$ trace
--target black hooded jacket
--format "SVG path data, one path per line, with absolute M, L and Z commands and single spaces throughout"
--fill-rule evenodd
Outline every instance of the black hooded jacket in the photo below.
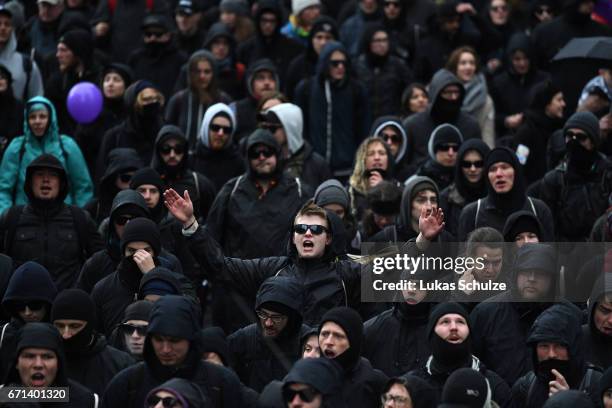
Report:
M 46 267 L 59 290 L 74 286 L 82 265 L 86 259 L 104 246 L 96 229 L 95 224 L 85 211 L 77 207 L 64 204 L 64 200 L 69 191 L 68 179 L 65 171 L 58 159 L 49 154 L 44 154 L 35 159 L 27 168 L 24 187 L 29 203 L 24 206 L 14 206 L 0 217 L 0 250 L 13 258 L 16 267 L 30 260 L 35 261 Z M 42 200 L 35 197 L 32 188 L 33 173 L 38 168 L 54 169 L 60 176 L 60 187 L 58 196 L 52 200 Z
M 217 61 L 217 65 L 219 70 L 218 75 L 220 89 L 230 95 L 233 100 L 237 100 L 243 97 L 245 93 L 244 90 L 243 81 L 245 74 L 245 68 L 243 64 L 236 62 L 236 41 L 228 26 L 221 22 L 217 22 L 210 27 L 204 41 L 203 48 L 210 51 L 212 43 L 217 39 L 221 37 L 228 39 L 230 51 L 227 57 L 223 60 Z M 184 88 L 185 84 L 180 84 L 181 80 L 179 78 L 180 89 Z
M 257 60 L 264 58 L 270 59 L 279 70 L 278 74 L 283 84 L 286 77 L 287 68 L 292 60 L 302 52 L 303 48 L 302 44 L 281 34 L 281 26 L 284 19 L 280 3 L 273 0 L 258 1 L 257 10 L 254 17 L 256 30 L 256 34 L 240 44 L 237 51 L 238 59 L 248 67 Z M 277 22 L 275 30 L 271 36 L 265 37 L 261 32 L 260 23 L 263 13 L 273 13 L 276 17 Z
M 457 162 L 454 169 L 454 182 L 440 193 L 439 206 L 444 212 L 445 229 L 456 237 L 461 212 L 465 206 L 478 199 L 485 197 L 487 193 L 485 179 L 488 176 L 483 172 L 480 182 L 474 185 L 467 180 L 462 171 L 461 163 L 469 151 L 475 150 L 481 155 L 483 162 L 490 149 L 482 140 L 476 139 L 466 141 L 462 144 L 457 154 Z
M 440 70 L 434 76 L 431 81 L 429 91 L 430 104 L 426 111 L 414 114 L 405 119 L 403 123 L 405 129 L 408 135 L 411 135 L 412 146 L 409 148 L 413 151 L 412 163 L 419 164 L 428 157 L 428 143 L 430 135 L 437 126 L 443 123 L 449 123 L 457 127 L 463 135 L 464 141 L 473 138 L 481 139 L 481 131 L 478 122 L 472 116 L 461 111 L 460 109 L 465 91 L 462 84 L 457 77 L 447 70 Z M 445 87 L 450 85 L 457 85 L 461 91 L 462 95 L 458 103 L 457 113 L 452 117 L 442 117 L 436 113 L 441 103 L 441 93 Z
M 98 226 L 109 215 L 114 198 L 119 191 L 115 184 L 118 175 L 130 171 L 134 171 L 142 168 L 144 164 L 136 151 L 131 148 L 116 148 L 110 151 L 107 159 L 108 163 L 105 169 L 104 174 L 100 180 L 98 190 L 98 197 L 90 201 L 85 207 Z
M 171 125 L 165 125 L 160 130 L 156 139 L 151 167 L 157 171 L 165 183 L 166 188 L 171 188 L 183 195 L 184 190 L 188 190 L 189 194 L 194 206 L 195 216 L 202 220 L 206 220 L 208 213 L 216 194 L 216 190 L 213 184 L 207 177 L 202 174 L 192 170 L 189 165 L 186 150 L 181 161 L 177 166 L 168 166 L 161 157 L 160 148 L 164 143 L 170 139 L 178 140 L 186 148 L 187 144 L 187 140 L 183 132 L 177 126 Z
M 22 328 L 19 334 L 19 338 L 15 355 L 11 365 L 11 370 L 3 382 L 4 386 L 19 387 L 23 387 L 24 385 L 21 380 L 19 373 L 16 367 L 18 355 L 23 349 L 30 348 L 37 348 L 50 350 L 54 352 L 57 358 L 57 371 L 54 379 L 49 387 L 69 387 L 69 402 L 59 403 L 52 405 L 64 408 L 97 408 L 98 396 L 90 390 L 79 383 L 68 378 L 67 371 L 67 365 L 62 342 L 62 338 L 56 328 L 48 323 L 29 323 Z M 17 403 L 3 404 L 3 407 L 12 408 L 17 408 L 24 405 Z M 42 403 L 26 404 L 32 407 L 45 407 L 51 405 Z
M 612 366 L 612 336 L 607 335 L 599 330 L 595 325 L 594 316 L 595 309 L 602 300 L 604 294 L 608 294 L 609 297 L 612 292 L 612 280 L 601 276 L 594 285 L 589 300 L 589 306 L 587 311 L 588 315 L 588 323 L 582 326 L 582 330 L 584 345 L 585 360 L 590 363 L 600 367 L 605 368 Z
M 200 327 L 201 317 L 196 304 L 184 297 L 167 295 L 156 302 L 151 313 L 143 353 L 144 361 L 122 371 L 111 381 L 103 396 L 101 407 L 106 408 L 122 407 L 129 408 L 140 408 L 144 405 L 145 397 L 151 390 L 172 378 L 182 378 L 195 384 L 210 399 L 210 407 L 221 408 L 241 407 L 240 383 L 237 377 L 231 370 L 202 360 L 197 338 Z M 152 334 L 189 340 L 189 350 L 183 362 L 176 366 L 163 366 L 156 355 L 151 340 Z
M 290 277 L 278 276 L 266 280 L 261 286 L 256 297 L 255 310 L 266 307 L 266 303 L 271 302 L 282 305 L 281 307 L 289 312 L 287 325 L 276 338 L 268 338 L 263 335 L 261 320 L 237 331 L 228 337 L 229 346 L 233 356 L 233 361 L 236 372 L 243 383 L 259 392 L 272 380 L 280 380 L 285 376 L 294 362 L 301 358 L 301 347 L 300 340 L 303 333 L 308 331 L 309 327 L 302 324 L 302 318 L 301 313 L 303 301 L 302 287 L 299 282 Z
M 553 367 L 538 369 L 537 345 L 541 342 L 551 342 L 560 344 L 566 347 L 570 364 L 553 366 L 563 375 L 570 389 L 577 389 L 590 395 L 592 401 L 598 406 L 600 401 L 599 386 L 600 371 L 587 367 L 584 356 L 584 346 L 581 327 L 582 313 L 577 307 L 570 303 L 564 302 L 552 306 L 543 312 L 535 321 L 528 335 L 527 342 L 530 349 L 532 362 L 535 368 L 521 378 L 513 385 L 511 407 L 540 408 L 549 397 L 549 382 L 553 376 L 548 371 Z M 587 379 L 587 371 L 590 371 Z

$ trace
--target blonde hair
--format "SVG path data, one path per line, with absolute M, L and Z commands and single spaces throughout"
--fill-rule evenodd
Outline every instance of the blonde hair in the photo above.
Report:
M 364 178 L 364 174 L 366 169 L 365 164 L 368 150 L 371 145 L 375 143 L 379 143 L 382 145 L 389 156 L 389 152 L 385 144 L 384 140 L 377 136 L 370 136 L 363 141 L 358 148 L 355 155 L 355 162 L 352 175 L 350 176 L 349 183 L 352 188 L 362 194 L 366 194 L 368 189 L 367 179 Z

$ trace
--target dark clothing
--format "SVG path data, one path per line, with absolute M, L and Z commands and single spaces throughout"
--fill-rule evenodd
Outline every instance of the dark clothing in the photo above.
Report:
M 24 106 L 19 100 L 14 97 L 10 83 L 9 84 L 6 91 L 0 94 L 0 148 L 2 153 L 9 144 L 12 139 L 22 134 L 23 132 L 23 118 Z
M 101 395 L 114 376 L 122 370 L 134 364 L 134 359 L 127 353 L 116 349 L 107 344 L 106 340 L 103 336 L 96 334 L 87 350 L 76 353 L 70 353 L 70 350 L 66 350 L 67 362 L 66 371 L 69 378 L 79 382 L 97 394 Z
M 303 146 L 288 159 L 285 165 L 285 171 L 288 176 L 293 178 L 298 177 L 306 184 L 313 187 L 319 185 L 332 177 L 328 164 L 322 156 L 315 151 L 309 142 L 305 141 Z
M 589 306 L 587 311 L 588 315 L 588 323 L 582 326 L 582 332 L 583 336 L 585 360 L 590 363 L 602 368 L 606 369 L 612 365 L 612 337 L 602 332 L 596 327 L 593 316 L 595 309 L 602 300 L 604 294 L 608 294 L 612 293 L 612 280 L 602 277 L 594 284 L 589 300 Z
M 395 377 L 423 366 L 431 352 L 427 339 L 426 330 L 431 303 L 421 303 L 416 306 L 410 306 L 406 303 L 402 303 L 372 318 L 364 323 L 364 345 L 363 354 L 371 363 L 373 367 L 382 371 L 390 377 Z
M 187 62 L 188 56 L 176 48 L 175 44 L 170 41 L 162 47 L 151 49 L 147 48 L 147 45 L 143 48 L 136 49 L 130 56 L 128 62 L 134 72 L 134 77 L 136 80 L 143 79 L 149 80 L 158 87 L 167 100 L 172 96 L 175 83 L 182 66 Z
M 244 172 L 244 160 L 240 154 L 237 146 L 233 144 L 220 151 L 214 151 L 202 144 L 198 144 L 195 155 L 192 158 L 192 169 L 210 179 L 213 183 L 217 191 L 220 191 L 224 184 L 230 180 L 235 178 Z
M 430 158 L 417 169 L 415 174 L 431 178 L 435 182 L 439 189 L 444 189 L 450 185 L 454 179 L 455 167 L 452 166 L 448 167 L 442 165 L 434 159 Z
M 347 407 L 377 408 L 380 407 L 380 395 L 383 391 L 388 378 L 385 374 L 379 370 L 373 368 L 367 359 L 361 357 L 350 371 L 345 373 L 344 379 L 341 392 Z
M 580 175 L 568 169 L 567 163 L 563 163 L 556 168 L 545 174 L 539 189 L 541 199 L 550 207 L 556 227 L 556 240 L 576 242 L 586 240 L 589 236 L 592 228 L 598 217 L 602 215 L 608 207 L 608 197 L 612 189 L 612 163 L 599 152 L 598 156 L 588 175 Z

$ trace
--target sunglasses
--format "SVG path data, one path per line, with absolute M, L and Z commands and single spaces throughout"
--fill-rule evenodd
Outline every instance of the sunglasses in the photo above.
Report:
M 304 235 L 309 229 L 313 235 L 320 235 L 324 232 L 326 232 L 329 230 L 327 228 L 321 225 L 298 224 L 296 224 L 293 228 L 294 232 L 300 235 Z
M 119 326 L 124 334 L 128 334 L 132 335 L 136 331 L 138 335 L 143 337 L 146 336 L 147 326 L 138 326 L 126 323 L 124 323 Z
M 256 159 L 260 157 L 262 154 L 265 158 L 269 158 L 274 155 L 274 151 L 272 149 L 266 148 L 262 148 L 264 149 L 259 149 L 249 150 L 248 155 L 249 159 Z
M 267 123 L 262 123 L 260 124 L 260 128 L 270 131 L 272 133 L 276 132 L 278 129 L 282 128 L 282 124 L 270 123 L 265 122 Z
M 44 308 L 46 303 L 42 301 L 26 301 L 24 302 L 17 302 L 13 303 L 15 310 L 19 311 L 23 311 L 27 307 L 31 310 L 36 311 L 40 310 Z
M 173 146 L 169 145 L 164 145 L 160 147 L 160 152 L 165 155 L 170 154 L 171 151 L 173 151 L 177 154 L 183 154 L 186 148 L 182 145 L 177 145 Z
M 292 402 L 296 395 L 299 395 L 299 398 L 304 402 L 309 403 L 313 401 L 317 397 L 318 393 L 314 389 L 310 388 L 306 388 L 298 391 L 287 387 L 283 389 L 283 395 L 285 402 Z
M 580 142 L 585 142 L 588 138 L 589 137 L 585 134 L 576 132 L 569 131 L 565 132 L 565 134 L 566 140 L 570 140 L 574 139 Z
M 453 151 L 457 152 L 458 150 L 458 146 L 455 144 L 440 144 L 442 145 L 438 145 L 436 150 L 443 151 L 448 151 L 452 149 Z
M 233 131 L 232 127 L 228 126 L 219 125 L 215 124 L 211 124 L 209 128 L 213 131 L 216 132 L 220 132 L 222 129 L 224 133 L 229 134 Z
M 266 320 L 271 319 L 274 324 L 278 324 L 286 317 L 282 315 L 271 315 L 265 312 L 261 311 L 256 311 L 256 315 L 257 315 L 259 319 L 265 322 Z
M 133 175 L 129 173 L 124 173 L 119 175 L 119 178 L 122 183 L 127 183 L 131 181 Z
M 482 168 L 484 165 L 484 161 L 482 160 L 472 161 L 462 160 L 461 163 L 461 167 L 467 169 L 472 167 L 473 166 L 476 168 Z
M 150 37 L 160 38 L 166 33 L 162 32 L 159 32 L 155 31 L 157 32 L 145 32 L 144 35 L 145 38 L 152 38 Z
M 392 144 L 396 144 L 400 143 L 401 140 L 399 136 L 395 134 L 393 134 L 381 133 L 380 136 L 385 142 Z
M 135 217 L 130 216 L 120 215 L 121 216 L 117 216 L 114 221 L 117 225 L 123 226 Z
M 172 408 L 176 406 L 176 405 L 181 403 L 176 399 L 172 397 L 166 397 L 162 398 L 156 395 L 151 395 L 147 400 L 147 404 L 149 408 L 155 407 L 161 400 L 163 408 Z
M 330 60 L 329 62 L 332 67 L 336 68 L 340 66 L 341 65 L 346 66 L 346 60 Z

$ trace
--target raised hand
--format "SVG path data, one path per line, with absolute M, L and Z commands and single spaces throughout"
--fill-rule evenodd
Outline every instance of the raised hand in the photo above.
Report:
M 430 213 L 428 214 L 429 209 L 422 207 L 419 219 L 419 231 L 423 236 L 423 237 L 429 241 L 431 241 L 435 239 L 443 229 L 445 224 L 444 221 L 444 216 L 443 212 L 441 208 L 432 209 Z
M 189 227 L 195 221 L 193 205 L 187 190 L 184 191 L 184 196 L 182 197 L 173 189 L 169 189 L 164 192 L 164 204 L 173 216 L 182 223 L 184 227 Z
M 145 274 L 154 268 L 155 266 L 152 255 L 148 252 L 142 249 L 138 249 L 132 257 L 134 261 L 143 274 Z
M 561 391 L 569 390 L 570 388 L 566 381 L 564 377 L 560 372 L 555 369 L 551 369 L 551 373 L 555 376 L 555 380 L 549 382 L 549 397 Z

